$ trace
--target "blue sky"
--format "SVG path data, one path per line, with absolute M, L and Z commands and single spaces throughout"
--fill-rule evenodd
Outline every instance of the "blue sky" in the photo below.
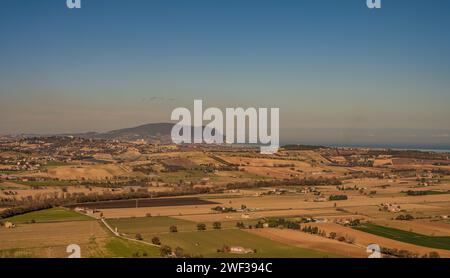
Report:
M 195 98 L 204 100 L 206 106 L 231 107 L 280 107 L 282 135 L 285 141 L 378 143 L 431 144 L 450 145 L 450 39 L 448 35 L 450 0 L 382 0 L 383 7 L 379 10 L 368 10 L 364 0 L 211 0 L 207 1 L 155 0 L 82 0 L 82 9 L 67 10 L 64 0 L 0 0 L 0 134 L 30 132 L 40 133 L 114 129 L 152 122 L 168 122 L 173 108 L 180 106 L 191 106 Z

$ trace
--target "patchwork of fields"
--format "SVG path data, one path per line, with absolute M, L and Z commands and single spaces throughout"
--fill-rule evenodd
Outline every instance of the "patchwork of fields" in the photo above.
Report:
M 67 257 L 66 246 L 77 243 L 81 248 L 83 257 L 265 257 L 298 258 L 350 257 L 363 258 L 368 256 L 366 249 L 369 244 L 378 244 L 388 257 L 450 257 L 450 174 L 444 155 L 416 153 L 407 153 L 400 156 L 417 156 L 421 159 L 401 158 L 369 150 L 320 148 L 315 150 L 282 150 L 275 156 L 264 156 L 250 149 L 226 149 L 222 152 L 164 146 L 162 152 L 146 145 L 129 143 L 135 147 L 118 152 L 84 148 L 95 155 L 85 160 L 49 161 L 39 169 L 16 171 L 4 166 L 1 173 L 7 180 L 0 181 L 0 213 L 14 212 L 1 219 L 0 236 L 0 257 Z M 14 210 L 28 205 L 28 210 Z M 16 153 L 10 153 L 7 158 L 15 157 Z

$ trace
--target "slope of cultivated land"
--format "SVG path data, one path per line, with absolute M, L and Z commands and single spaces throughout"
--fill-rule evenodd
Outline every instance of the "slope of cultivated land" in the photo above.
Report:
M 115 176 L 128 175 L 130 174 L 121 167 L 117 165 L 106 164 L 108 165 L 99 165 L 77 166 L 67 166 L 55 167 L 50 169 L 45 173 L 36 174 L 36 176 L 42 176 L 50 178 L 56 178 L 62 180 L 77 180 L 86 179 L 91 180 L 100 179 L 111 178 Z
M 355 229 L 380 236 L 416 245 L 440 249 L 450 250 L 450 236 L 430 236 L 424 235 L 402 230 L 386 227 L 381 226 L 369 223 L 366 223 L 354 228 Z
M 92 218 L 87 216 L 65 208 L 52 208 L 50 209 L 42 210 L 19 215 L 6 219 L 8 221 L 15 223 L 21 223 L 33 221 L 38 222 L 50 222 L 75 221 L 92 220 Z
M 205 257 L 229 257 L 252 258 L 264 257 L 271 258 L 310 258 L 337 257 L 331 253 L 328 253 L 307 249 L 300 248 L 273 241 L 238 229 L 232 229 L 228 230 L 201 231 L 193 232 L 186 232 L 163 234 L 159 235 L 162 244 L 168 245 L 173 248 L 180 247 L 187 253 L 195 255 L 201 255 Z M 256 249 L 256 253 L 252 254 L 234 254 L 228 253 L 226 254 L 217 252 L 217 249 L 222 248 L 225 245 L 232 247 L 242 247 L 252 249 Z
M 220 158 L 229 163 L 233 164 L 238 165 L 247 172 L 253 174 L 263 177 L 282 178 L 291 178 L 297 176 L 301 173 L 305 172 L 315 174 L 320 174 L 324 176 L 330 175 L 322 171 L 327 168 L 321 167 L 316 167 L 307 162 L 295 160 L 288 160 L 278 159 L 251 157 L 243 157 L 229 156 L 221 155 Z M 276 165 L 291 165 L 288 167 L 279 167 Z
M 338 254 L 341 256 L 350 257 L 368 257 L 364 247 L 353 245 L 326 238 L 297 231 L 286 229 L 264 228 L 266 229 L 257 229 L 247 230 L 249 233 L 267 238 L 287 245 L 316 250 L 323 252 Z

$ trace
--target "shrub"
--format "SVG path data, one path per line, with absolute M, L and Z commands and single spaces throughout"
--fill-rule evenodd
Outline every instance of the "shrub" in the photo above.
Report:
M 160 249 L 160 253 L 162 257 L 167 257 L 171 255 L 172 254 L 172 250 L 169 246 L 165 245 L 166 246 L 162 246 Z
M 135 236 L 136 239 L 142 241 L 143 240 L 143 236 L 139 233 L 138 232 Z
M 156 245 L 161 245 L 161 241 L 160 241 L 159 237 L 153 237 L 152 239 L 152 243 Z
M 177 233 L 178 232 L 177 227 L 178 226 L 173 225 L 171 227 L 170 225 L 169 231 L 172 233 Z
M 197 225 L 197 229 L 200 231 L 202 231 L 206 230 L 206 224 L 202 223 L 198 223 Z

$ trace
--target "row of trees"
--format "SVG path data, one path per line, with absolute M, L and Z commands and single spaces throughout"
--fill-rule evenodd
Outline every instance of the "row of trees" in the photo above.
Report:
M 217 222 L 213 222 L 212 227 L 214 230 L 218 230 L 222 229 L 222 225 L 221 222 L 215 221 Z M 197 230 L 199 231 L 203 231 L 207 230 L 207 227 L 205 223 L 198 223 L 197 226 Z M 176 225 L 173 225 L 169 227 L 169 232 L 172 233 L 177 233 L 178 231 L 178 229 Z
M 330 201 L 345 200 L 349 199 L 348 198 L 348 196 L 346 195 L 330 195 L 329 198 Z
M 414 217 L 412 215 L 408 214 L 404 215 L 399 215 L 394 219 L 398 220 L 405 221 L 410 221 L 414 219 Z
M 231 189 L 254 188 L 264 187 L 281 186 L 308 186 L 331 185 L 342 185 L 342 181 L 335 177 L 328 178 L 326 177 L 310 178 L 312 177 L 304 178 L 298 178 L 278 180 L 251 181 L 246 182 L 234 183 L 229 183 L 226 185 L 226 189 L 231 190 Z

